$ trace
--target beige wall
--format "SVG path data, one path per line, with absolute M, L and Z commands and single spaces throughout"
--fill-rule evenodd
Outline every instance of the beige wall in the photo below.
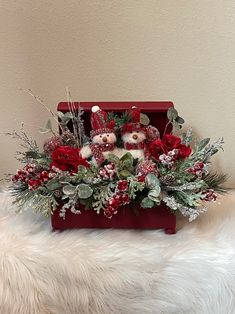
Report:
M 75 100 L 172 100 L 181 114 L 195 129 L 199 137 L 208 136 L 214 139 L 222 135 L 226 140 L 225 151 L 213 159 L 217 168 L 231 174 L 230 184 L 235 187 L 235 87 L 235 0 L 177 0 L 155 0 L 127 0 L 123 1 L 99 0 L 68 1 L 56 0 L 52 1 L 32 0 L 15 1 L 11 0 L 0 0 L 0 93 L 1 101 L 0 132 L 10 131 L 23 120 L 34 135 L 42 143 L 42 137 L 36 130 L 45 123 L 47 113 L 33 99 L 19 91 L 19 87 L 30 88 L 39 95 L 54 109 L 57 103 L 65 98 L 65 87 L 69 86 Z M 0 160 L 0 177 L 3 173 L 15 171 L 17 164 L 13 156 L 17 143 L 1 135 Z

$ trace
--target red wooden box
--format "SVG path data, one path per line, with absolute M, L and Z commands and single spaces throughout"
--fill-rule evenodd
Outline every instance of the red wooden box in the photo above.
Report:
M 145 229 L 164 229 L 166 233 L 171 234 L 175 233 L 176 223 L 176 218 L 167 207 L 163 205 L 149 209 L 138 208 L 138 214 L 135 213 L 132 208 L 127 206 L 120 208 L 117 214 L 110 219 L 106 218 L 102 213 L 98 214 L 93 210 L 84 210 L 81 214 L 77 215 L 67 211 L 65 220 L 59 217 L 59 208 L 55 211 L 51 217 L 52 228 L 55 230 L 61 230 L 71 228 L 122 228 Z M 147 114 L 150 119 L 150 124 L 156 126 L 162 135 L 167 122 L 167 109 L 173 106 L 173 102 L 80 102 L 80 106 L 84 109 L 84 113 L 85 129 L 88 134 L 90 130 L 90 117 L 91 107 L 95 105 L 99 105 L 101 109 L 106 111 L 121 112 L 134 106 L 136 106 L 142 110 L 142 112 Z M 58 111 L 66 112 L 70 110 L 67 102 L 60 102 L 57 107 Z M 75 103 L 75 107 L 77 107 L 79 103 Z

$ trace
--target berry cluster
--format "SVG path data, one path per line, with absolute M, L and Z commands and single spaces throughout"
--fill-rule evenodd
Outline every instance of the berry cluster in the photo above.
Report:
M 117 192 L 113 197 L 109 199 L 108 204 L 108 205 L 104 210 L 104 214 L 107 218 L 111 219 L 114 214 L 117 214 L 118 210 L 119 207 L 130 203 L 130 199 L 128 195 L 125 193 L 121 193 Z
M 99 171 L 99 175 L 102 180 L 106 180 L 106 181 L 108 180 L 113 181 L 111 180 L 115 179 L 116 175 L 116 168 L 114 163 L 110 163 L 106 165 L 103 166 L 105 167 L 101 167 Z
M 192 167 L 188 169 L 187 168 L 187 172 L 195 175 L 200 178 L 204 175 L 202 174 L 206 174 L 208 173 L 207 166 L 201 161 L 197 162 L 196 162 L 193 167 Z
M 162 164 L 163 165 L 169 168 L 171 168 L 176 160 L 178 159 L 179 150 L 178 149 L 174 149 L 170 151 L 166 154 L 163 154 L 159 156 L 159 160 Z
M 218 196 L 213 189 L 208 189 L 210 190 L 205 191 L 203 194 L 202 200 L 207 201 L 216 201 Z
M 15 183 L 27 184 L 29 190 L 34 190 L 49 180 L 50 176 L 48 171 L 41 171 L 36 164 L 31 163 L 27 165 L 22 169 L 19 169 L 16 174 L 12 177 L 12 181 Z
M 117 183 L 117 189 L 116 187 L 117 192 L 124 192 L 128 190 L 129 186 L 129 182 L 126 180 L 119 180 Z
M 104 210 L 104 215 L 108 218 L 112 218 L 112 215 L 117 214 L 118 210 L 119 207 L 130 203 L 130 198 L 127 193 L 129 186 L 129 182 L 126 180 L 119 180 L 117 183 L 116 189 L 115 190 L 115 194 L 109 200 L 107 204 L 107 206 Z

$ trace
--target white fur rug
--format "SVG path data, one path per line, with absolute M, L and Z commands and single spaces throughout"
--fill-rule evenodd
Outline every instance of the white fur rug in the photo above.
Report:
M 49 221 L 29 213 L 18 215 L 13 214 L 8 194 L 1 194 L 0 206 L 0 314 L 32 314 L 36 313 L 71 314 L 83 313 L 102 314 L 143 314 L 147 313 L 172 314 L 229 314 L 235 313 L 235 192 L 221 199 L 221 204 L 215 206 L 194 223 L 188 224 L 181 220 L 178 224 L 178 231 L 176 235 L 165 235 L 162 231 L 96 230 L 78 230 L 55 233 L 51 232 Z

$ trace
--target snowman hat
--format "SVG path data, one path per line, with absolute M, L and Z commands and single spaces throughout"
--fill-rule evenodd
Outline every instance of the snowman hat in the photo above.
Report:
M 112 120 L 108 122 L 107 121 L 107 113 L 104 111 L 98 106 L 93 106 L 91 109 L 92 113 L 91 114 L 91 125 L 92 129 L 91 133 L 91 137 L 95 137 L 93 136 L 98 135 L 105 133 L 112 133 L 114 132 L 115 122 Z
M 121 134 L 124 135 L 124 134 L 138 131 L 146 133 L 145 129 L 140 122 L 140 116 L 141 110 L 135 106 L 133 106 L 127 113 L 129 116 L 131 120 L 131 122 L 125 123 L 122 128 L 121 130 Z

